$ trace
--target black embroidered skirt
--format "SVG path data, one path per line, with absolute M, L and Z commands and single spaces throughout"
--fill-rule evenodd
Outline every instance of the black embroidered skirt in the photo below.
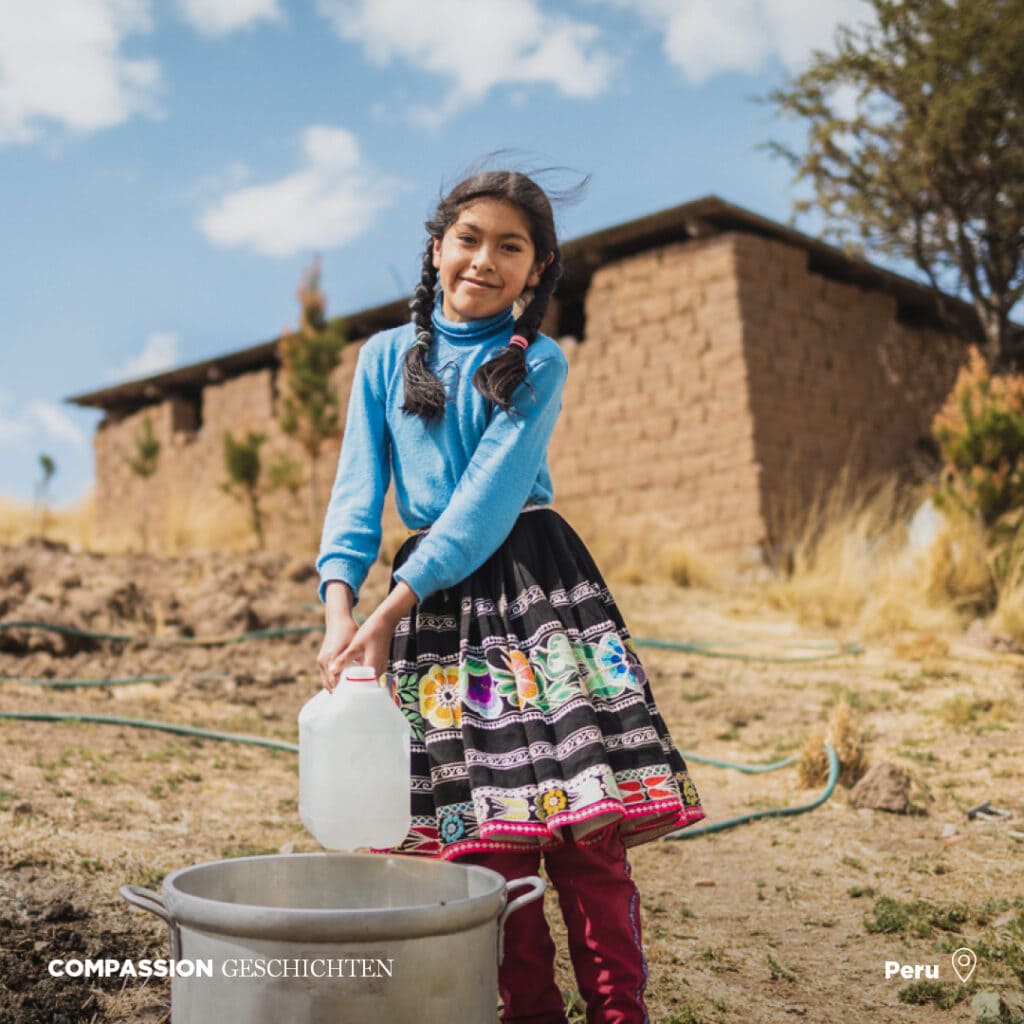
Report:
M 451 859 L 470 852 L 559 844 L 569 828 L 576 842 L 616 824 L 627 847 L 653 839 L 704 818 L 699 797 L 657 709 L 647 679 L 621 615 L 585 545 L 561 516 L 548 507 L 525 510 L 502 545 L 482 566 L 460 583 L 426 597 L 397 625 L 392 644 L 388 680 L 412 729 L 411 796 L 412 828 L 398 851 Z M 393 571 L 408 558 L 424 535 L 415 533 L 396 553 Z

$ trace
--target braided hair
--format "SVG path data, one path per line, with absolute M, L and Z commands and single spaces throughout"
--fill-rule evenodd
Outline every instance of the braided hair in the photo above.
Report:
M 535 262 L 545 267 L 529 301 L 515 322 L 513 332 L 528 344 L 534 341 L 561 274 L 562 267 L 551 204 L 545 192 L 527 175 L 515 171 L 499 170 L 471 175 L 441 200 L 433 217 L 426 222 L 428 237 L 422 260 L 421 276 L 410 304 L 416 340 L 406 354 L 403 368 L 405 396 L 403 411 L 429 421 L 443 416 L 446 399 L 445 387 L 426 365 L 426 355 L 433 341 L 432 319 L 438 276 L 433 260 L 434 241 L 441 239 L 467 204 L 482 199 L 494 199 L 507 202 L 519 209 L 527 219 L 535 252 Z M 479 393 L 502 409 L 510 409 L 512 393 L 527 374 L 525 347 L 509 344 L 478 368 L 471 381 Z

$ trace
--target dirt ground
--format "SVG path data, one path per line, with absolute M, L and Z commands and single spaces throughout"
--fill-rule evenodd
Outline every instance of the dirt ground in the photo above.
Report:
M 992 1020 L 1024 1021 L 1024 656 L 978 646 L 964 635 L 905 634 L 857 655 L 811 661 L 718 658 L 639 646 L 661 708 L 681 750 L 735 762 L 758 763 L 798 753 L 844 696 L 855 712 L 869 766 L 891 762 L 912 776 L 911 814 L 853 808 L 842 785 L 825 804 L 805 814 L 762 820 L 691 840 L 654 842 L 633 851 L 650 971 L 648 1000 L 654 1024 L 760 1024 L 797 1019 L 819 1022 L 978 1021 L 980 1002 L 1003 1006 Z M 0 1022 L 18 1024 L 168 1021 L 170 984 L 163 980 L 50 978 L 46 965 L 55 958 L 167 956 L 167 932 L 154 916 L 129 911 L 117 892 L 125 882 L 157 888 L 166 872 L 203 861 L 257 853 L 317 850 L 297 818 L 297 759 L 291 753 L 118 726 L 0 719 Z M 244 631 L 319 624 L 314 578 L 307 563 L 276 556 L 187 558 L 101 557 L 38 544 L 0 549 L 0 622 L 40 621 L 136 638 L 94 640 L 27 627 L 0 630 L 0 710 L 113 715 L 167 721 L 296 742 L 296 712 L 316 690 L 316 632 L 255 638 L 243 643 L 205 643 Z M 726 642 L 731 655 L 784 659 L 823 653 L 816 643 L 857 639 L 813 634 L 767 606 L 755 587 L 726 593 L 624 583 L 613 588 L 635 637 Z M 689 765 L 712 823 L 761 809 L 809 803 L 822 787 L 803 788 L 795 767 L 753 776 L 693 762 Z M 111 678 L 171 676 L 136 685 L 56 690 L 10 680 Z M 939 966 L 939 980 L 885 978 L 887 961 Z M 965 985 L 952 974 L 950 953 L 965 945 L 976 952 L 978 967 Z M 966 810 L 986 800 L 1011 816 L 970 820 Z M 376 566 L 364 599 L 367 609 L 384 589 L 385 574 Z M 575 988 L 567 958 L 560 952 L 560 978 L 566 992 Z M 564 952 L 555 900 L 547 908 Z

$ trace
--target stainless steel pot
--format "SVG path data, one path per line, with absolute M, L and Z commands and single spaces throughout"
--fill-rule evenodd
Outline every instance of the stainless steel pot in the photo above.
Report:
M 172 1024 L 492 1024 L 496 1020 L 497 976 L 504 922 L 510 913 L 542 896 L 546 883 L 536 875 L 509 881 L 489 869 L 420 858 L 363 854 L 292 854 L 241 858 L 206 863 L 174 871 L 163 880 L 162 894 L 136 886 L 122 886 L 123 899 L 162 918 L 169 926 L 171 957 L 182 971 L 172 978 Z M 509 900 L 508 891 L 525 886 L 528 891 Z

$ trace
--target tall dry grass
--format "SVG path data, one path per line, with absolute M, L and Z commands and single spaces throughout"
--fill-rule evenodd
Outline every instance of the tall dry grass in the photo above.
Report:
M 767 604 L 791 612 L 808 625 L 838 629 L 854 629 L 865 638 L 880 638 L 908 630 L 957 630 L 972 618 L 996 610 L 1006 624 L 1017 623 L 1016 613 L 1024 585 L 1024 557 L 1017 564 L 1018 571 L 1008 579 L 994 570 L 994 554 L 980 526 L 965 515 L 945 514 L 932 542 L 913 550 L 908 530 L 913 511 L 929 496 L 926 487 L 902 487 L 895 477 L 860 490 L 846 475 L 832 488 L 818 497 L 802 520 L 779 547 L 786 553 L 777 578 L 762 589 Z
M 791 516 L 777 549 L 783 552 L 769 581 L 739 583 L 734 570 L 687 543 L 674 524 L 653 514 L 629 529 L 582 508 L 558 506 L 586 543 L 603 573 L 612 583 L 666 583 L 721 592 L 741 588 L 754 603 L 790 613 L 807 626 L 852 632 L 865 639 L 878 639 L 908 631 L 937 632 L 962 629 L 974 616 L 991 615 L 990 627 L 1024 645 L 1024 532 L 994 549 L 978 526 L 966 517 L 946 516 L 932 543 L 914 552 L 908 544 L 908 526 L 913 512 L 927 496 L 926 488 L 902 488 L 894 478 L 864 489 L 844 475 L 834 487 L 819 496 L 801 517 Z M 246 513 L 240 505 L 184 493 L 163 508 L 150 529 L 149 551 L 173 557 L 197 550 L 250 551 L 256 546 Z M 0 498 L 0 544 L 14 544 L 41 535 L 82 549 L 123 552 L 142 550 L 140 531 L 130 528 L 115 536 L 98 528 L 93 500 L 48 512 L 44 522 L 34 508 Z M 277 507 L 269 515 L 270 548 L 304 556 L 316 549 L 308 523 Z M 408 535 L 403 527 L 386 530 L 381 552 L 389 559 Z
M 727 585 L 730 573 L 725 565 L 680 536 L 677 525 L 653 511 L 644 518 L 628 524 L 603 518 L 591 508 L 560 502 L 556 507 L 585 543 L 603 575 L 612 583 L 640 584 L 654 581 L 674 583 L 678 586 L 716 590 Z
M 992 618 L 992 626 L 995 631 L 1010 636 L 1019 646 L 1024 647 L 1024 535 L 1020 535 L 1015 541 L 999 553 L 997 569 L 994 574 L 996 590 L 995 611 Z
M 54 509 L 37 507 L 0 497 L 0 544 L 9 545 L 17 544 L 33 538 L 40 538 L 63 543 L 77 549 L 90 549 L 94 546 L 96 529 L 94 500 L 91 495 L 76 504 Z
M 42 511 L 31 506 L 0 497 L 0 544 L 12 545 L 36 538 L 67 544 L 73 549 L 116 553 L 139 552 L 144 548 L 141 529 L 135 524 L 114 532 L 97 521 L 94 498 L 90 496 L 78 504 Z M 213 550 L 239 552 L 251 550 L 255 544 L 247 516 L 242 508 L 225 502 L 203 500 L 194 494 L 170 501 L 150 523 L 145 547 L 151 553 L 164 556 L 176 556 L 197 550 Z

